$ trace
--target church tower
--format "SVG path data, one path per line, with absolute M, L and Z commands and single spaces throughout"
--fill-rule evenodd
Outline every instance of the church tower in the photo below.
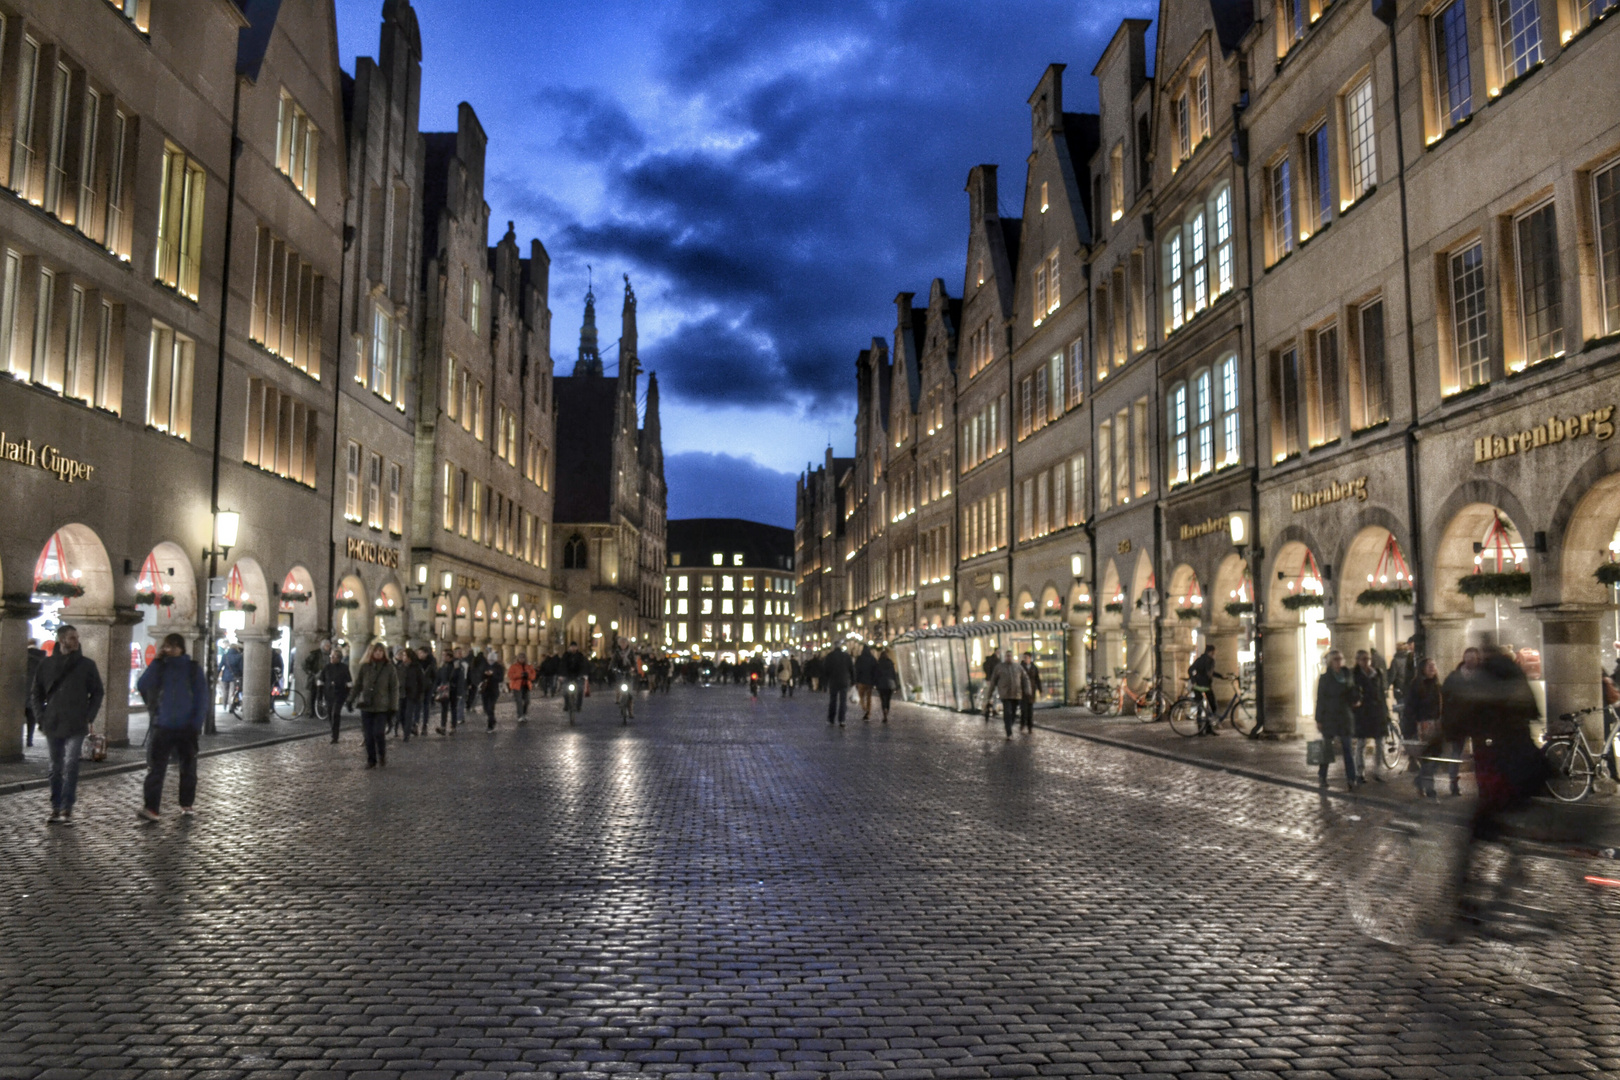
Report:
M 573 374 L 603 376 L 603 366 L 599 352 L 598 335 L 595 319 L 594 291 L 589 285 L 585 301 L 584 321 L 581 328 L 578 356 Z

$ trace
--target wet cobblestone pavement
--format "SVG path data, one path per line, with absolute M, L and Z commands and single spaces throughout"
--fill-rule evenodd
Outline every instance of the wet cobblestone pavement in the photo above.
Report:
M 387 768 L 366 770 L 357 738 L 293 742 L 205 759 L 195 819 L 168 814 L 159 825 L 136 825 L 139 773 L 83 783 L 75 829 L 47 828 L 41 792 L 0 797 L 0 1078 L 232 1077 L 721 1076 L 884 1078 L 1119 1075 L 1377 1078 L 1620 1074 L 1620 1019 L 1608 964 L 1591 970 L 1574 998 L 1545 995 L 1443 948 L 1397 951 L 1360 939 L 1344 916 L 1341 883 L 1360 853 L 1354 803 L 1044 731 L 1010 741 L 975 717 L 899 706 L 892 723 L 827 727 L 823 699 L 684 688 L 638 704 L 638 721 L 621 728 L 610 701 L 594 697 L 572 731 L 546 703 L 531 724 L 390 745 Z

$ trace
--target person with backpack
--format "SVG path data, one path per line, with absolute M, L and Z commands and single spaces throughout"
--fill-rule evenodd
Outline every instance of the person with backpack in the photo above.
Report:
M 52 811 L 48 822 L 72 826 L 82 746 L 105 697 L 105 690 L 96 663 L 82 654 L 79 634 L 74 626 L 64 623 L 57 628 L 55 652 L 41 662 L 31 692 L 31 698 L 41 733 L 45 736 L 50 752 L 50 795 Z
M 527 662 L 526 653 L 520 651 L 516 656 L 513 664 L 508 667 L 506 674 L 507 686 L 514 696 L 518 723 L 526 723 L 532 688 L 538 676 L 537 668 Z
M 144 804 L 136 814 L 145 821 L 157 822 L 169 758 L 176 757 L 179 763 L 178 805 L 183 816 L 193 814 L 198 775 L 199 738 L 212 707 L 205 671 L 187 652 L 186 638 L 174 632 L 164 637 L 159 655 L 139 678 L 136 689 L 147 707 L 149 719 L 147 764 L 148 769 L 144 784 Z
M 372 645 L 348 696 L 348 704 L 357 705 L 361 714 L 362 732 L 368 768 L 386 765 L 386 734 L 388 719 L 398 711 L 400 696 L 400 687 L 398 674 L 385 645 L 379 641 Z

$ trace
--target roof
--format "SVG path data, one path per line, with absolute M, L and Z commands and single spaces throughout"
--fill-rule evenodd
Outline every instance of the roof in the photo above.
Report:
M 1210 0 L 1211 12 L 1217 36 L 1221 44 L 1224 56 L 1232 54 L 1254 23 L 1254 13 L 1253 0 Z
M 736 518 L 690 518 L 670 520 L 666 523 L 666 546 L 670 556 L 669 565 L 675 565 L 674 555 L 681 554 L 681 569 L 713 566 L 713 554 L 721 553 L 725 567 L 733 566 L 733 555 L 742 554 L 744 568 L 792 570 L 795 538 L 792 529 Z
M 1005 248 L 1010 266 L 1017 267 L 1020 244 L 1022 221 L 1021 217 L 1017 218 L 1000 217 L 999 221 L 1002 228 Z

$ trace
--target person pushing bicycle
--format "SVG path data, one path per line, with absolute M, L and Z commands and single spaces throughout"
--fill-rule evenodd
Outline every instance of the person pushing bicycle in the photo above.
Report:
M 1193 661 L 1188 670 L 1189 688 L 1192 694 L 1203 702 L 1204 708 L 1200 716 L 1200 735 L 1215 735 L 1215 720 L 1219 716 L 1213 692 L 1213 679 L 1220 676 L 1215 670 L 1215 645 L 1211 642 L 1200 655 Z

